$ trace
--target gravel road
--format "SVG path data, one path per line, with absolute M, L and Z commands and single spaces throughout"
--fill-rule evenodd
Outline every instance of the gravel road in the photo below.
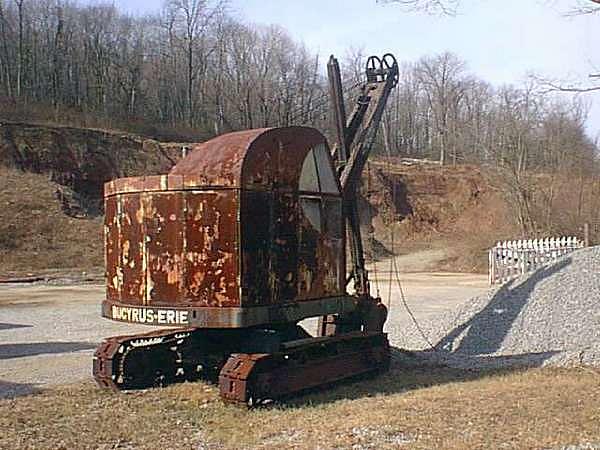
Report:
M 123 334 L 140 331 L 151 331 L 147 327 L 125 325 L 100 318 L 100 303 L 104 295 L 104 286 L 94 285 L 55 286 L 41 285 L 18 285 L 2 284 L 0 288 L 0 397 L 31 393 L 44 386 L 66 383 L 90 377 L 93 350 L 104 336 Z
M 2 284 L 0 288 L 0 398 L 31 393 L 48 386 L 62 384 L 90 378 L 92 353 L 97 344 L 106 336 L 148 331 L 153 328 L 116 323 L 100 317 L 100 304 L 104 294 L 104 287 L 99 285 L 54 286 L 29 284 L 14 285 Z M 403 285 L 407 301 L 419 320 L 424 320 L 440 312 L 452 310 L 474 295 L 484 292 L 487 288 L 487 278 L 481 275 L 415 273 L 403 275 Z M 399 299 L 397 286 L 394 282 L 387 330 L 393 337 L 406 331 L 408 324 L 405 308 Z M 389 290 L 389 281 L 380 275 L 379 283 L 374 283 L 373 290 L 379 284 L 380 295 L 386 301 Z

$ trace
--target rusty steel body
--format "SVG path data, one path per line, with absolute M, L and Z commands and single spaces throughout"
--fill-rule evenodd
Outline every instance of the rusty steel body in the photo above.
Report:
M 323 136 L 314 129 L 300 127 L 253 130 L 225 135 L 199 145 L 167 175 L 114 180 L 106 185 L 106 256 L 107 298 L 103 306 L 103 315 L 111 317 L 112 306 L 164 309 L 189 311 L 185 325 L 208 327 L 244 327 L 270 323 L 277 320 L 287 321 L 315 315 L 352 310 L 356 301 L 345 293 L 345 236 L 341 207 L 341 193 L 308 192 L 299 190 L 299 175 L 308 152 L 317 145 L 327 145 Z M 318 200 L 328 229 L 318 233 L 302 214 L 299 202 L 304 197 Z M 163 325 L 183 325 L 177 322 Z
M 368 275 L 364 263 L 356 201 L 356 184 L 371 148 L 384 107 L 399 71 L 396 63 L 385 56 L 376 68 L 367 66 L 367 80 L 350 118 L 346 120 L 338 66 L 333 58 L 329 69 L 337 130 L 337 158 L 334 162 L 326 140 L 317 130 L 305 127 L 268 128 L 230 133 L 198 145 L 166 175 L 119 179 L 105 184 L 105 232 L 107 295 L 101 313 L 112 320 L 173 327 L 139 335 L 111 337 L 101 344 L 94 355 L 93 374 L 100 385 L 117 389 L 130 389 L 204 378 L 219 382 L 222 399 L 242 404 L 261 402 L 353 376 L 385 370 L 389 364 L 389 343 L 383 329 L 388 309 L 369 294 Z M 312 337 L 296 323 L 304 318 L 321 316 L 320 337 Z M 346 274 L 346 223 L 353 269 Z M 348 294 L 345 286 L 353 278 L 356 294 Z

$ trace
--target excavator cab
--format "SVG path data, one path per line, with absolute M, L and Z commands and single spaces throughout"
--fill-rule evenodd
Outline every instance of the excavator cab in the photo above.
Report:
M 243 131 L 227 134 L 198 145 L 165 176 L 117 179 L 106 184 L 106 220 L 105 224 L 107 297 L 103 305 L 103 315 L 114 320 L 154 325 L 214 328 L 239 328 L 299 320 L 306 317 L 351 310 L 355 302 L 345 292 L 345 233 L 341 192 L 326 139 L 316 130 L 304 126 Z

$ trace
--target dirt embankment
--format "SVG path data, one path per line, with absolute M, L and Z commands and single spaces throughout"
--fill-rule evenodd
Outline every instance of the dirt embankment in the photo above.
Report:
M 134 135 L 93 129 L 41 125 L 0 121 L 0 276 L 14 271 L 25 272 L 49 268 L 69 268 L 76 267 L 84 269 L 103 264 L 102 249 L 102 195 L 104 182 L 117 177 L 165 173 L 180 158 L 183 144 L 166 144 Z
M 486 270 L 487 250 L 496 240 L 512 238 L 517 232 L 517 227 L 504 196 L 492 181 L 493 174 L 475 166 L 440 166 L 436 164 L 402 164 L 401 160 L 391 161 L 374 160 L 371 164 L 363 183 L 363 194 L 368 200 L 371 207 L 367 210 L 370 216 L 363 218 L 372 225 L 370 230 L 378 242 L 388 249 L 400 254 L 425 250 L 439 257 L 437 268 L 454 271 L 481 272 Z
M 100 216 L 85 216 L 76 218 L 66 214 L 59 199 L 59 193 L 64 187 L 49 180 L 47 174 L 36 174 L 0 167 L 0 277 L 8 275 L 13 271 L 28 273 L 37 273 L 40 269 L 55 268 L 78 268 L 85 270 L 103 263 L 103 253 L 102 220 Z
M 93 200 L 102 197 L 103 183 L 116 177 L 158 174 L 168 171 L 181 157 L 181 149 L 186 144 L 168 144 L 130 134 L 94 129 L 38 125 L 26 123 L 0 122 L 0 166 L 16 168 L 24 171 L 47 175 L 51 181 L 71 189 L 78 194 Z
M 123 176 L 149 175 L 164 173 L 181 157 L 183 144 L 167 144 L 130 134 L 83 128 L 48 126 L 0 121 L 0 241 L 1 275 L 13 271 L 34 271 L 47 268 L 85 268 L 102 265 L 101 206 L 103 182 Z M 432 259 L 417 267 L 458 271 L 485 271 L 486 250 L 496 239 L 512 237 L 515 228 L 510 219 L 511 215 L 500 193 L 491 186 L 488 174 L 473 166 L 442 167 L 431 164 L 404 165 L 398 160 L 390 162 L 374 159 L 364 175 L 361 207 L 367 254 L 383 257 L 393 251 L 400 254 L 414 253 L 417 258 Z

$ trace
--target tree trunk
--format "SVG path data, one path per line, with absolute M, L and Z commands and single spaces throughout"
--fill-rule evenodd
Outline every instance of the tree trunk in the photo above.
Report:
M 187 113 L 187 122 L 189 127 L 194 127 L 194 117 L 193 94 L 193 51 L 192 36 L 188 35 L 187 63 L 187 104 L 188 108 Z
M 24 59 L 23 52 L 24 42 L 24 7 L 23 9 L 24 0 L 15 0 L 18 10 L 18 49 L 17 72 L 17 79 L 16 94 L 18 98 L 21 96 L 22 90 L 22 78 Z

